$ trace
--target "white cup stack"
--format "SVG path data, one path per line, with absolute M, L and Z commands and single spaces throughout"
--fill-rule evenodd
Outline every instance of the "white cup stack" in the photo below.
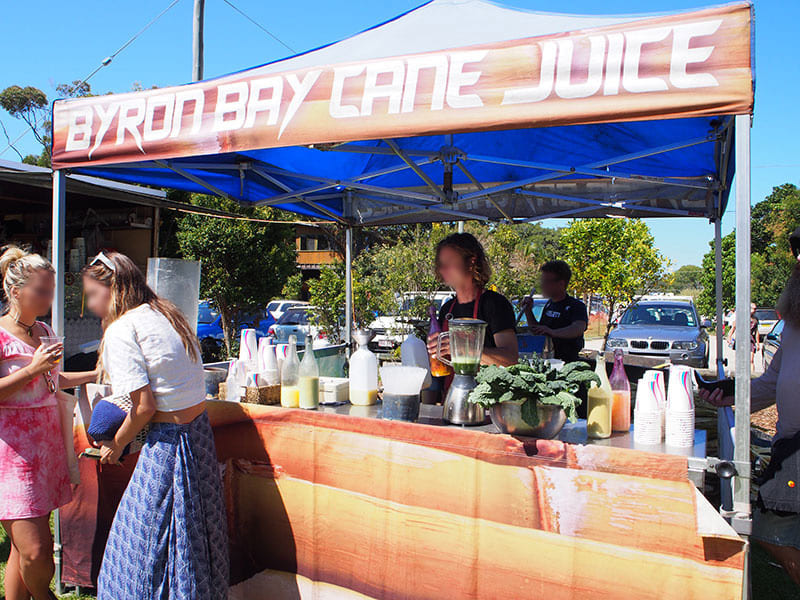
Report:
M 662 437 L 662 411 L 659 405 L 656 380 L 643 378 L 638 381 L 634 414 L 634 444 L 639 445 L 657 445 L 661 443 Z
M 667 399 L 666 422 L 666 444 L 673 447 L 684 448 L 694 446 L 694 433 L 695 417 L 694 406 L 693 373 L 692 369 L 686 366 L 674 365 L 670 367 L 670 373 Z
M 239 354 L 239 360 L 244 364 L 246 372 L 257 372 L 258 366 L 257 337 L 255 329 L 243 329 L 241 332 Z
M 654 382 L 654 391 L 661 416 L 661 421 L 662 439 L 663 439 L 665 427 L 666 407 L 667 399 L 664 372 L 657 370 L 649 370 L 644 373 L 643 378 L 644 382 Z

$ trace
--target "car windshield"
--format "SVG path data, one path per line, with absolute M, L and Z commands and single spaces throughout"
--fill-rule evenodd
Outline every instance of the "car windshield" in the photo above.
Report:
M 537 321 L 541 319 L 542 314 L 544 306 L 547 304 L 547 300 L 543 299 L 535 298 L 534 301 L 534 305 L 532 310 L 533 314 Z M 527 317 L 524 313 L 520 319 L 518 325 L 519 328 L 524 328 L 528 326 Z M 514 306 L 515 311 L 519 309 L 515 301 Z
M 780 320 L 782 321 L 777 322 L 770 332 L 769 335 L 774 337 L 777 338 L 781 335 L 784 328 L 784 321 Z
M 697 327 L 697 321 L 696 314 L 691 306 L 652 304 L 645 305 L 641 304 L 629 307 L 622 316 L 619 324 L 626 325 L 676 326 L 691 327 Z
M 282 315 L 278 321 L 278 324 L 283 325 L 298 325 L 307 324 L 308 321 L 306 309 L 289 309 Z
M 757 309 L 754 314 L 754 317 L 760 321 L 774 321 L 778 320 L 777 312 L 772 309 Z
M 271 312 L 277 310 L 280 305 L 280 302 L 270 302 L 267 306 L 267 311 Z
M 206 304 L 200 304 L 198 311 L 198 323 L 203 324 L 210 324 L 214 322 L 218 316 L 219 313 Z

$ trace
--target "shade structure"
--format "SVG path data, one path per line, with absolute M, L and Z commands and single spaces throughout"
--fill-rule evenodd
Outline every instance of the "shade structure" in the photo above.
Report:
M 220 194 L 244 202 L 271 205 L 306 215 L 356 225 L 483 219 L 530 220 L 568 216 L 694 216 L 712 218 L 724 211 L 732 172 L 733 115 L 751 112 L 753 99 L 751 5 L 739 3 L 685 13 L 645 16 L 577 16 L 527 12 L 476 0 L 433 0 L 399 17 L 329 46 L 231 75 L 177 87 L 55 102 L 53 165 L 118 180 Z

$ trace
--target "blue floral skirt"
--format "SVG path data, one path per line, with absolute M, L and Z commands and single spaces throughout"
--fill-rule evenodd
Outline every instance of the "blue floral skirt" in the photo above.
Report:
M 121 500 L 110 531 L 98 580 L 98 600 L 221 600 L 227 598 L 229 569 L 227 528 L 222 486 L 209 416 L 205 412 L 188 424 L 153 423 L 130 482 Z

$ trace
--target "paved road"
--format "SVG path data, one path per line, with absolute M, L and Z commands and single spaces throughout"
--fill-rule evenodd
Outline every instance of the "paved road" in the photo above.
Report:
M 726 368 L 727 372 L 733 373 L 735 366 L 735 360 L 734 351 L 730 348 L 726 341 L 723 345 L 724 352 L 723 356 L 728 362 Z M 710 369 L 715 369 L 716 359 L 716 345 L 715 336 L 711 336 L 709 342 L 711 344 L 709 364 Z M 599 351 L 602 346 L 602 338 L 592 339 L 586 341 L 586 348 L 592 350 Z M 755 368 L 753 372 L 755 376 L 760 375 L 763 371 L 763 364 L 760 351 L 756 356 L 755 363 Z

